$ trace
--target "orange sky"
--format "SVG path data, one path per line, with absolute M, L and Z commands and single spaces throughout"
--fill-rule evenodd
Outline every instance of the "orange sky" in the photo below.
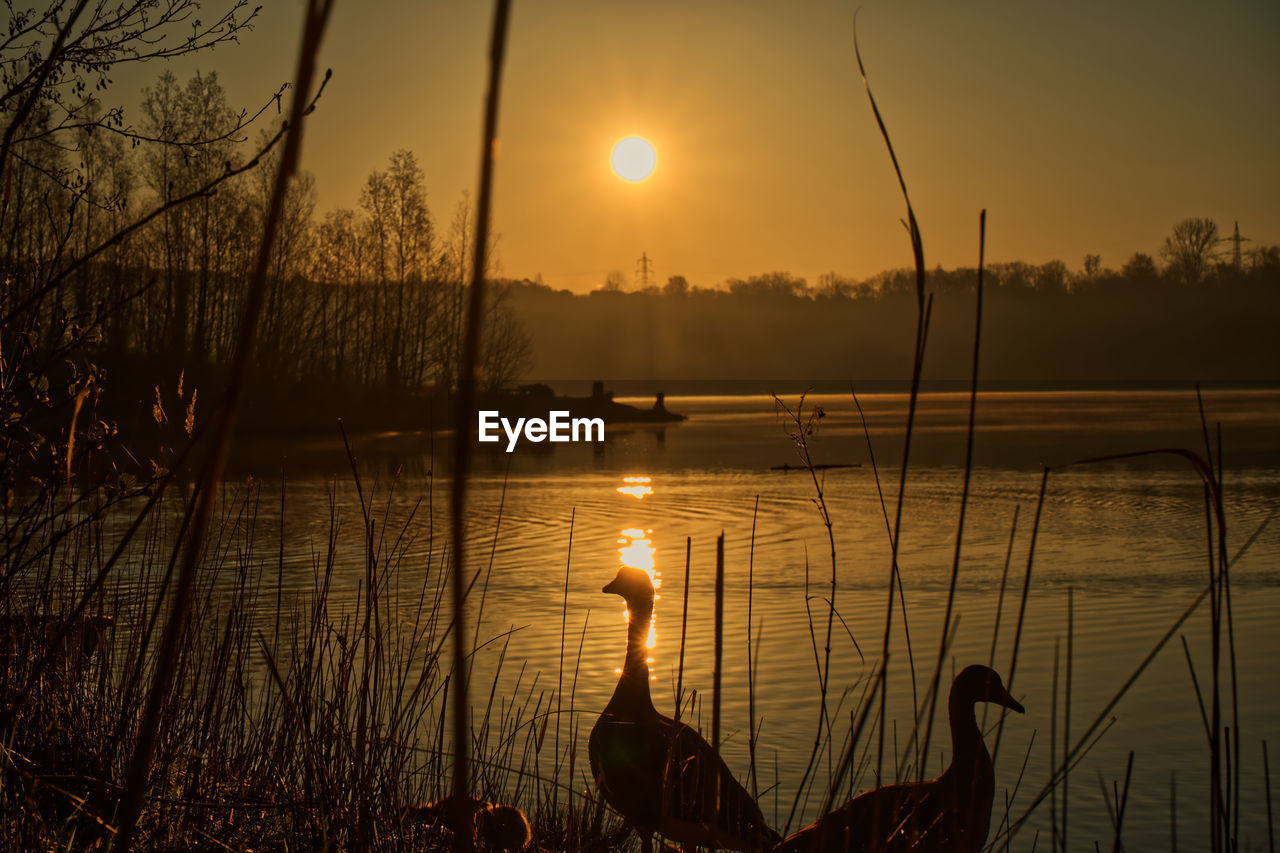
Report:
M 856 71 L 851 42 L 853 4 L 841 2 L 611 2 L 515 0 L 504 94 L 495 202 L 501 273 L 582 291 L 599 285 L 611 269 L 632 277 L 642 251 L 653 260 L 658 281 L 678 273 L 701 285 L 780 268 L 811 280 L 827 270 L 858 278 L 911 262 L 900 198 Z M 860 39 L 870 78 L 896 144 L 920 219 L 929 266 L 975 263 L 977 213 L 988 207 L 988 258 L 1039 262 L 1059 257 L 1076 269 L 1087 251 L 1118 268 L 1135 249 L 1154 254 L 1175 220 L 1207 215 L 1264 243 L 1280 242 L 1280 6 L 1272 2 L 1087 2 L 1048 4 L 903 0 L 865 3 L 859 15 Z M 432 213 L 443 231 L 463 190 L 474 191 L 489 3 L 338 2 L 322 60 L 335 74 L 308 131 L 303 164 L 316 175 L 320 210 L 356 205 L 363 179 L 399 148 L 413 149 L 425 169 Z M 236 104 L 260 102 L 289 74 L 296 48 L 301 2 L 269 4 L 243 41 L 174 70 L 216 69 Z M 632 133 L 650 139 L 658 151 L 658 169 L 648 181 L 634 185 L 614 177 L 608 162 L 612 144 Z M 145 84 L 161 69 L 150 65 L 135 85 Z

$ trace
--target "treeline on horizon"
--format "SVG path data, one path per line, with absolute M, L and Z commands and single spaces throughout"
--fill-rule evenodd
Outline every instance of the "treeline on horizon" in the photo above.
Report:
M 716 287 L 692 287 L 683 276 L 671 276 L 665 284 L 626 291 L 612 273 L 601 288 L 581 296 L 534 281 L 506 282 L 508 303 L 533 337 L 531 375 L 547 379 L 725 379 L 904 380 L 910 377 L 916 313 L 915 271 L 903 267 L 860 280 L 825 273 L 814 286 L 783 271 L 727 281 Z M 1191 381 L 1271 382 L 1280 379 L 1280 352 L 1272 338 L 1280 318 L 1280 249 L 1271 246 L 1235 253 L 1210 219 L 1188 219 L 1177 224 L 1161 249 L 1161 261 L 1137 252 L 1118 270 L 1104 268 L 1097 255 L 1086 255 L 1078 272 L 1057 260 L 1039 265 L 1016 262 L 990 264 L 983 269 L 982 376 L 990 380 L 1024 382 Z M 972 356 L 977 268 L 930 270 L 925 284 L 933 299 L 925 363 L 926 379 L 950 380 L 967 378 Z

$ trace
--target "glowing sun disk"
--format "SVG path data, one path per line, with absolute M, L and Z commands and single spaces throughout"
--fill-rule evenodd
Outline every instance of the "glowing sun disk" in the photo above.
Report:
M 646 140 L 636 135 L 622 139 L 614 146 L 611 156 L 611 164 L 616 174 L 625 180 L 633 183 L 643 181 L 651 175 L 656 165 L 656 153 L 652 145 Z

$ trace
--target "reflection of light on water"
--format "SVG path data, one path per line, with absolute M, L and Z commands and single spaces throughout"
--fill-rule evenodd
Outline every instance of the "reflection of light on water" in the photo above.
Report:
M 647 534 L 652 531 L 646 531 L 636 528 L 624 529 L 618 541 L 621 565 L 643 570 L 648 574 L 656 590 L 662 585 L 655 568 L 655 551 Z
M 617 492 L 628 495 L 640 500 L 649 495 L 653 494 L 653 489 L 651 485 L 652 479 L 646 476 L 629 476 L 623 478 L 623 482 L 627 485 L 617 487 Z
M 656 568 L 655 550 L 649 537 L 652 531 L 640 528 L 627 528 L 620 531 L 619 546 L 618 551 L 621 565 L 642 570 L 647 573 L 655 589 L 655 601 L 661 598 L 657 592 L 661 587 L 661 577 Z M 650 620 L 646 648 L 651 649 L 657 648 L 656 613 Z M 630 611 L 624 611 L 626 620 L 630 620 Z M 630 480 L 650 480 L 647 478 L 626 478 Z M 650 656 L 645 662 L 652 664 L 654 659 Z M 652 681 L 657 676 L 651 676 Z
M 635 485 L 633 486 L 624 486 L 616 488 L 618 492 L 624 494 L 629 495 L 641 501 L 644 497 L 653 493 L 652 487 L 647 485 Z

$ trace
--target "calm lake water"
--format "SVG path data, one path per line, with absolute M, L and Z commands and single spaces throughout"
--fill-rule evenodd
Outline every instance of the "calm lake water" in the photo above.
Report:
M 709 729 L 716 537 L 725 535 L 724 753 L 741 779 L 747 768 L 748 591 L 753 642 L 759 647 L 756 683 L 757 764 L 764 811 L 782 829 L 811 753 L 820 704 L 812 622 L 819 656 L 825 640 L 832 568 L 831 551 L 808 473 L 770 470 L 798 460 L 787 421 L 768 396 L 668 397 L 667 407 L 690 416 L 683 424 L 611 430 L 603 447 L 521 444 L 512 455 L 484 448 L 472 483 L 471 559 L 493 565 L 480 637 L 514 630 L 499 673 L 497 651 L 481 658 L 475 684 L 484 691 L 496 673 L 500 692 L 554 687 L 561 669 L 562 617 L 566 625 L 564 670 L 581 730 L 578 770 L 585 765 L 585 735 L 612 691 L 625 647 L 623 604 L 599 591 L 622 564 L 652 567 L 661 581 L 652 669 L 655 705 L 671 714 L 680 645 L 686 542 L 692 542 L 684 685 L 708 696 L 700 717 Z M 1007 719 L 997 757 L 997 824 L 1006 790 L 1014 819 L 1023 814 L 1064 751 L 1063 689 L 1054 685 L 1055 666 L 1065 673 L 1069 600 L 1074 610 L 1070 736 L 1073 745 L 1099 716 L 1115 722 L 1069 778 L 1070 849 L 1107 847 L 1114 834 L 1103 797 L 1123 782 L 1130 749 L 1135 754 L 1123 832 L 1128 849 L 1168 849 L 1175 824 L 1179 849 L 1206 848 L 1208 781 L 1206 736 L 1182 644 L 1176 634 L 1112 711 L 1102 714 L 1109 701 L 1208 582 L 1203 488 L 1187 462 L 1169 455 L 1068 467 L 1070 461 L 1105 454 L 1180 446 L 1203 452 L 1204 437 L 1194 391 L 991 393 L 979 397 L 973 471 L 955 604 L 958 625 L 943 666 L 946 676 L 989 657 L 1008 681 L 1042 468 L 1051 466 L 1030 576 L 1012 691 L 1028 709 Z M 823 750 L 791 828 L 816 815 L 853 709 L 879 663 L 891 560 L 887 524 L 895 512 L 907 398 L 889 393 L 860 397 L 863 417 L 849 394 L 810 396 L 803 411 L 824 411 L 810 440 L 814 463 L 856 466 L 827 470 L 819 480 L 832 523 L 837 579 L 829 702 L 836 732 L 833 751 Z M 900 603 L 894 607 L 885 774 L 893 775 L 934 668 L 952 566 L 962 486 L 967 395 L 929 393 L 920 404 L 903 507 L 900 561 L 910 652 Z M 1264 527 L 1232 570 L 1239 705 L 1242 849 L 1264 849 L 1267 833 L 1261 749 L 1280 745 L 1276 651 L 1280 646 L 1280 524 Z M 1213 442 L 1220 424 L 1225 459 L 1229 549 L 1234 554 L 1280 506 L 1280 390 L 1214 390 L 1203 397 Z M 354 490 L 339 441 L 320 440 L 288 447 L 287 586 L 308 592 L 314 577 L 313 553 L 323 549 L 332 484 L 352 541 L 334 582 L 353 593 L 362 575 Z M 413 502 L 424 498 L 442 532 L 447 496 L 443 441 L 418 434 L 355 438 L 366 490 L 386 495 L 395 478 L 390 516 L 404 518 Z M 1204 690 L 1208 681 L 1209 627 L 1206 602 L 1180 628 Z M 1045 801 L 1014 840 L 1013 849 L 1048 848 L 1051 806 Z M 249 447 L 236 464 L 269 477 L 282 467 L 280 447 Z M 926 764 L 933 776 L 949 758 L 944 697 Z M 399 571 L 407 588 L 427 562 L 425 534 L 409 544 Z M 865 767 L 854 790 L 875 784 Z M 259 523 L 273 524 L 266 504 Z

